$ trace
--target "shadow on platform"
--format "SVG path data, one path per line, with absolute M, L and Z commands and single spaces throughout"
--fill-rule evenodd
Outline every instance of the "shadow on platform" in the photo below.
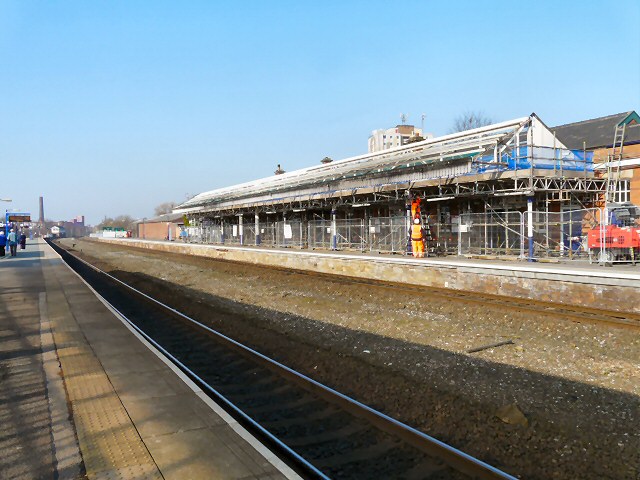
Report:
M 30 249 L 22 250 L 18 249 L 16 256 L 12 257 L 7 250 L 5 257 L 0 257 L 0 268 L 12 265 L 22 267 L 31 266 L 38 262 L 44 257 L 43 251 Z

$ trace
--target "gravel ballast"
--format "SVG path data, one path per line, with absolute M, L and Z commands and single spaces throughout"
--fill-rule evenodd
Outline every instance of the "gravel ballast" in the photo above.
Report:
M 61 245 L 123 280 L 228 335 L 336 389 L 521 478 L 585 478 L 638 479 L 640 472 L 640 331 L 588 323 L 578 323 L 535 312 L 480 303 L 451 300 L 424 289 L 417 293 L 394 286 L 361 285 L 342 278 L 318 277 L 301 273 L 130 248 L 79 239 L 62 239 Z M 497 344 L 471 354 L 466 351 Z

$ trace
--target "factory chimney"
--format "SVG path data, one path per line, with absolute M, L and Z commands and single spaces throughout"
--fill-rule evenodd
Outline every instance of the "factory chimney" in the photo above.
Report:
M 41 195 L 39 198 L 39 214 L 38 223 L 42 225 L 44 225 L 44 213 L 43 198 Z
M 38 228 L 38 232 L 40 236 L 44 236 L 46 232 L 46 228 L 44 216 L 44 207 L 43 196 L 39 196 L 39 209 Z

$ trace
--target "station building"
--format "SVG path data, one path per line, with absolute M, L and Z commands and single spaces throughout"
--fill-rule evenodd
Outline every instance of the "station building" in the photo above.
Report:
M 594 169 L 594 156 L 598 148 L 575 148 L 575 143 L 566 143 L 534 113 L 526 117 L 394 147 L 202 193 L 179 205 L 174 212 L 188 216 L 190 239 L 195 242 L 309 248 L 349 249 L 398 253 L 407 253 L 407 231 L 410 220 L 408 206 L 413 199 L 421 198 L 424 223 L 430 231 L 432 250 L 444 253 L 524 256 L 528 238 L 534 246 L 536 256 L 579 253 L 573 243 L 598 221 L 595 210 L 602 206 L 607 174 Z
M 636 205 L 640 205 L 640 117 L 634 110 L 573 123 L 552 127 L 559 139 L 570 149 L 583 149 L 592 153 L 596 169 L 605 172 L 603 166 L 611 160 L 615 137 L 614 133 L 617 129 L 623 141 L 619 159 L 622 172 L 615 201 L 620 202 L 630 202 Z
M 151 218 L 142 220 L 136 222 L 136 233 L 138 238 L 153 240 L 174 240 L 178 238 L 181 230 L 184 226 L 184 218 L 182 214 L 168 213 Z

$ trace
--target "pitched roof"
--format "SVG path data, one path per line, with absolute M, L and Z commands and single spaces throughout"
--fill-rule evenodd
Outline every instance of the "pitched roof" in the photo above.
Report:
M 583 121 L 558 126 L 549 128 L 551 131 L 556 133 L 557 138 L 570 149 L 582 149 L 586 144 L 586 149 L 590 150 L 601 147 L 608 147 L 612 145 L 616 126 L 632 117 L 632 120 L 638 117 L 635 111 L 630 111 Z M 636 125 L 628 124 L 625 134 L 625 144 L 636 143 L 640 142 L 640 128 Z
M 165 222 L 176 223 L 180 223 L 183 219 L 183 214 L 179 213 L 175 214 L 176 213 L 168 213 L 155 217 L 142 220 L 138 220 L 135 222 L 140 224 L 145 223 L 161 223 Z
M 291 202 L 293 198 L 322 198 L 343 190 L 354 192 L 359 188 L 381 189 L 385 185 L 396 190 L 399 183 L 407 182 L 410 174 L 415 170 L 420 169 L 436 178 L 444 165 L 453 164 L 459 167 L 461 172 L 472 169 L 472 158 L 487 150 L 492 156 L 496 143 L 506 142 L 525 126 L 542 123 L 534 113 L 529 116 L 443 136 L 379 151 L 304 168 L 243 183 L 201 193 L 176 207 L 177 211 L 195 211 L 205 209 L 222 209 L 232 205 L 273 204 L 286 201 Z

